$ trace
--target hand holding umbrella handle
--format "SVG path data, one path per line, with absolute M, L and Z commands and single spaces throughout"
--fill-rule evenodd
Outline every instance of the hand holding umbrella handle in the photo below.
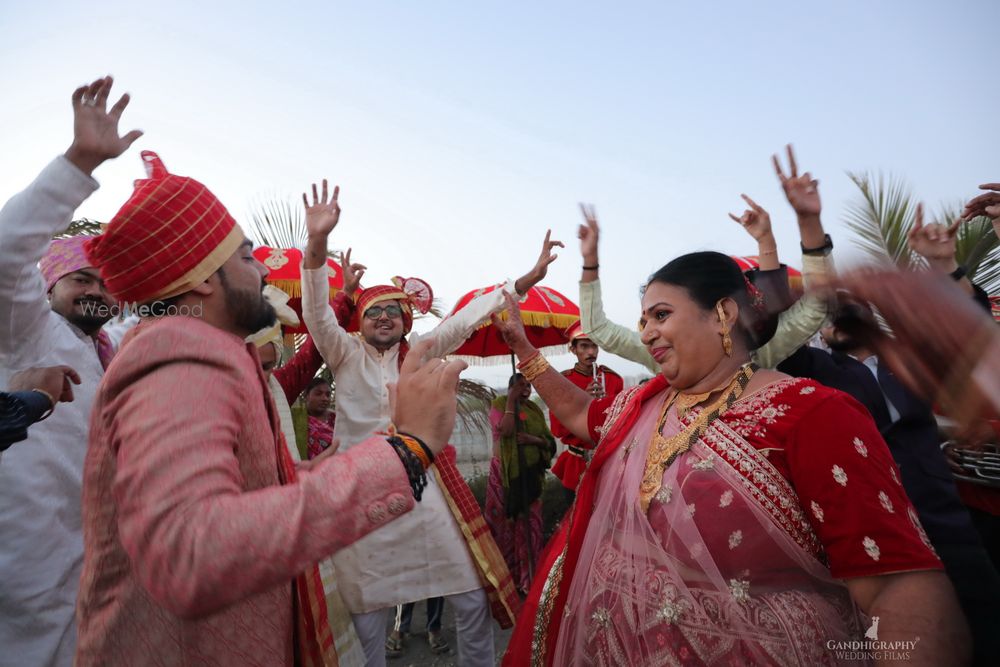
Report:
M 520 308 L 516 298 L 504 291 L 504 297 L 507 304 L 507 318 L 505 319 L 495 313 L 491 314 L 492 323 L 515 355 L 523 361 L 537 353 L 537 349 L 532 345 L 527 336 L 521 316 Z

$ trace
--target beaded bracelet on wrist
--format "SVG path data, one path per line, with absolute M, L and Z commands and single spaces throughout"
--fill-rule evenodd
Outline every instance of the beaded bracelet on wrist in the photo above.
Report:
M 411 434 L 400 431 L 396 434 L 402 438 L 407 445 L 425 464 L 425 468 L 429 468 L 434 463 L 435 455 L 426 444 L 419 438 Z
M 397 435 L 395 436 L 387 437 L 387 442 L 395 451 L 400 458 L 406 472 L 415 500 L 419 502 L 421 499 L 423 490 L 427 487 L 427 481 L 425 471 L 425 467 L 422 462 L 412 450 L 408 446 L 403 439 Z

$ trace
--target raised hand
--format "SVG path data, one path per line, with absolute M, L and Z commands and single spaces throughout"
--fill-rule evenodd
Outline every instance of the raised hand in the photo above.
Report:
M 529 289 L 540 282 L 547 274 L 548 266 L 557 259 L 558 255 L 552 251 L 556 247 L 565 248 L 564 244 L 560 241 L 551 239 L 551 230 L 547 230 L 543 243 L 542 249 L 535 264 L 529 272 L 517 280 L 515 284 L 515 289 L 520 294 L 526 294 Z
M 599 228 L 597 219 L 596 210 L 593 205 L 580 203 L 580 208 L 584 218 L 584 223 L 578 227 L 578 237 L 580 241 L 581 253 L 585 266 L 596 266 L 598 257 Z
M 729 217 L 741 225 L 758 243 L 773 237 L 771 223 L 768 212 L 760 206 L 745 194 L 741 194 L 741 196 L 747 204 L 749 208 L 739 217 L 730 212 Z
M 344 281 L 344 288 L 347 294 L 352 296 L 360 286 L 360 282 L 367 268 L 365 265 L 351 262 L 351 247 L 346 252 L 341 254 L 341 258 L 340 265 L 342 270 Z
M 400 367 L 398 383 L 388 385 L 390 393 L 393 421 L 399 431 L 412 435 L 422 440 L 436 456 L 446 446 L 454 428 L 457 402 L 457 391 L 460 374 L 468 365 L 460 360 L 446 361 L 439 358 L 425 358 L 434 342 L 428 339 L 417 342 L 409 351 Z
M 809 171 L 799 176 L 797 165 L 791 143 L 786 147 L 789 164 L 789 175 L 786 177 L 777 154 L 773 155 L 773 162 L 775 170 L 790 205 L 799 217 L 819 216 L 821 211 L 821 204 L 818 192 L 818 180 L 813 179 Z
M 924 257 L 932 267 L 949 272 L 958 267 L 955 259 L 957 232 L 964 219 L 959 219 L 949 226 L 938 223 L 924 224 L 923 204 L 917 204 L 914 223 L 907 235 L 907 239 L 910 250 Z
M 81 86 L 74 91 L 71 98 L 74 114 L 74 140 L 64 156 L 87 175 L 106 160 L 118 157 L 134 143 L 144 132 L 138 130 L 133 130 L 120 137 L 118 127 L 121 116 L 130 101 L 129 94 L 124 94 L 108 111 L 106 107 L 113 82 L 112 76 L 106 76 L 88 85 Z
M 327 179 L 323 179 L 321 195 L 317 193 L 317 187 L 315 183 L 312 184 L 312 204 L 310 205 L 307 194 L 303 192 L 303 200 L 306 212 L 306 228 L 308 236 L 327 237 L 338 224 L 341 211 L 338 200 L 339 196 L 339 186 L 335 186 L 331 197 L 329 196 Z
M 1000 183 L 988 183 L 978 186 L 982 190 L 987 190 L 988 192 L 977 196 L 967 203 L 963 212 L 962 217 L 965 221 L 978 216 L 986 216 L 992 219 L 995 225 L 1000 217 Z

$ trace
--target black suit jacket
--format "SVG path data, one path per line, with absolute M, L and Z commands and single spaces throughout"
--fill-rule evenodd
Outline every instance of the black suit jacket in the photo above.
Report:
M 903 485 L 915 508 L 932 544 L 981 544 L 967 511 L 960 501 L 950 470 L 940 446 L 940 438 L 931 407 L 911 392 L 880 362 L 878 380 L 864 364 L 841 352 L 829 352 L 815 348 L 803 347 L 779 365 L 778 370 L 799 377 L 807 377 L 849 394 L 865 406 L 887 443 L 900 471 Z M 886 395 L 901 416 L 896 422 L 892 422 L 885 397 Z

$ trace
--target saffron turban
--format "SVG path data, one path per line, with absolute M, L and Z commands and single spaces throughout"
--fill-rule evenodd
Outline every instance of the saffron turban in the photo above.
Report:
M 398 301 L 403 312 L 403 329 L 404 335 L 410 332 L 413 322 L 413 312 L 414 307 L 422 313 L 427 313 L 431 308 L 433 301 L 433 293 L 429 285 L 419 278 L 402 278 L 397 276 L 393 278 L 391 285 L 379 285 L 364 289 L 357 298 L 357 325 L 359 329 L 366 310 L 372 306 L 382 302 L 393 300 Z
M 170 174 L 158 156 L 149 150 L 141 152 L 148 178 L 136 181 L 133 194 L 109 223 L 105 233 L 86 242 L 85 249 L 92 265 L 99 268 L 107 290 L 120 302 L 141 304 L 169 298 L 189 291 L 215 273 L 239 247 L 245 238 L 243 232 L 221 202 L 201 183 L 191 178 Z
M 90 237 L 74 237 L 65 239 L 54 239 L 39 264 L 46 286 L 46 291 L 50 291 L 56 282 L 63 277 L 76 271 L 94 266 L 92 262 L 88 259 L 84 250 L 84 244 Z

